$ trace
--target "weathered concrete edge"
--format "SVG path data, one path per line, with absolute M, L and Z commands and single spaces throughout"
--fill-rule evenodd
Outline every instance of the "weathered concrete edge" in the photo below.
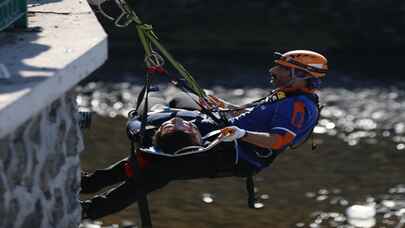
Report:
M 33 88 L 31 91 L 10 105 L 1 110 L 0 121 L 0 139 L 14 130 L 33 115 L 37 113 L 47 105 L 54 101 L 63 94 L 70 89 L 80 81 L 93 72 L 107 60 L 107 36 L 104 32 L 104 38 L 92 48 L 91 48 L 84 54 L 70 63 L 66 67 L 55 73 L 54 77 L 50 77 L 45 81 L 48 83 L 41 83 Z M 28 113 L 20 110 L 27 110 L 26 105 L 30 105 Z M 48 89 L 50 88 L 59 88 L 57 89 Z

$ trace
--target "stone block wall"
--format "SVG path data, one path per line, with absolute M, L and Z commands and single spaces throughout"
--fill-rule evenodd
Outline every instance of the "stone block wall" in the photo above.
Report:
M 80 165 L 79 154 L 83 147 L 82 135 L 78 123 L 78 117 L 73 94 L 68 94 L 52 103 L 38 114 L 27 121 L 14 132 L 0 140 L 0 228 L 19 228 L 56 227 L 60 228 L 69 227 L 78 227 L 80 222 L 81 208 L 78 199 L 80 187 Z

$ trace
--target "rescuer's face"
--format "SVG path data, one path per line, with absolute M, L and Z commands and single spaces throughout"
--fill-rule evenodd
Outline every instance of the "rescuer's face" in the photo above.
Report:
M 286 86 L 290 83 L 291 79 L 290 69 L 287 68 L 282 66 L 277 65 L 277 66 L 271 68 L 269 71 L 271 79 L 271 83 L 277 88 Z
M 177 117 L 176 117 L 167 121 L 162 124 L 159 130 L 161 131 L 161 135 L 174 132 L 177 131 L 181 131 L 192 135 L 193 139 L 197 144 L 201 144 L 201 135 L 198 129 L 194 124 L 189 121 L 185 121 L 184 119 Z

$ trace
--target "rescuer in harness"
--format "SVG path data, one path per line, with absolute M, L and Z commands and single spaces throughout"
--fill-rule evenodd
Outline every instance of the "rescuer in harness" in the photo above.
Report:
M 137 200 L 136 192 L 141 186 L 144 192 L 151 192 L 164 186 L 172 180 L 190 179 L 208 177 L 240 176 L 244 177 L 252 173 L 256 173 L 269 166 L 276 157 L 289 147 L 293 148 L 299 146 L 311 136 L 313 130 L 319 119 L 320 109 L 316 92 L 320 87 L 320 80 L 326 73 L 328 69 L 326 58 L 317 52 L 302 50 L 296 50 L 281 54 L 276 53 L 275 66 L 269 70 L 272 83 L 276 88 L 269 96 L 247 105 L 239 106 L 233 105 L 214 96 L 210 97 L 203 105 L 207 109 L 214 107 L 220 110 L 227 110 L 235 116 L 229 119 L 229 126 L 219 129 L 218 125 L 207 116 L 197 111 L 172 110 L 161 111 L 150 115 L 148 122 L 150 129 L 146 132 L 150 141 L 144 144 L 151 147 L 142 149 L 136 155 L 140 169 L 134 169 L 128 159 L 120 161 L 106 169 L 98 170 L 93 173 L 82 175 L 82 193 L 89 193 L 96 192 L 105 187 L 122 182 L 119 186 L 104 193 L 82 202 L 84 218 L 96 219 L 123 209 Z M 136 140 L 136 128 L 138 124 L 136 119 L 129 121 L 128 130 L 131 140 Z M 182 148 L 192 148 L 191 152 Z M 218 130 L 219 136 L 212 133 Z

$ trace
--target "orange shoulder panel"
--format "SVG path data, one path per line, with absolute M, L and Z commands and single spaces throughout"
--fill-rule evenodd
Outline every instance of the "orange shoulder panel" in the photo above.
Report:
M 304 102 L 300 101 L 296 101 L 295 103 L 294 101 L 292 115 L 291 120 L 293 125 L 298 128 L 301 128 L 305 118 L 305 106 Z
M 279 134 L 274 134 L 275 139 L 275 143 L 272 145 L 272 149 L 279 150 L 277 149 L 281 149 L 285 146 L 291 143 L 293 140 L 295 136 L 289 132 L 285 132 L 287 133 L 283 135 Z

